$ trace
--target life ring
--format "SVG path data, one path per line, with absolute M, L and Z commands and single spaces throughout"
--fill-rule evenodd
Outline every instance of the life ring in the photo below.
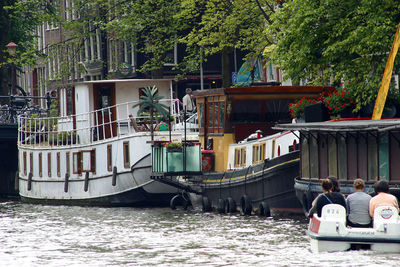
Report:
M 259 207 L 258 212 L 259 216 L 266 217 L 270 217 L 271 215 L 270 208 L 267 202 L 268 201 L 262 201 L 259 205 Z
M 181 195 L 179 194 L 177 195 L 175 195 L 170 201 L 170 207 L 172 210 L 176 210 L 176 207 L 181 204 L 182 204 L 182 200 L 183 200 Z
M 205 212 L 210 212 L 211 210 L 211 204 L 208 198 L 209 197 L 203 196 L 202 199 L 202 211 Z
M 220 198 L 219 200 L 218 198 L 217 212 L 221 214 L 224 213 L 225 213 L 225 200 Z
M 240 202 L 241 214 L 244 215 L 251 215 L 252 211 L 252 203 L 251 198 L 247 195 L 243 195 L 241 198 Z
M 237 211 L 236 203 L 234 199 L 232 197 L 228 197 L 225 201 L 225 213 L 233 213 Z

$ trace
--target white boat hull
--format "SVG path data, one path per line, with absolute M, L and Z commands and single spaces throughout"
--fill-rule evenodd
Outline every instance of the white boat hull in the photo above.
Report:
M 363 248 L 370 249 L 374 251 L 396 253 L 400 253 L 400 222 L 398 218 L 398 212 L 396 208 L 392 207 L 379 207 L 375 210 L 374 223 L 374 227 L 368 228 L 346 227 L 345 211 L 339 211 L 345 208 L 336 204 L 331 204 L 323 207 L 322 215 L 319 217 L 315 215 L 310 220 L 309 228 L 307 233 L 310 238 L 311 251 L 316 252 L 322 252 L 345 251 L 354 248 Z

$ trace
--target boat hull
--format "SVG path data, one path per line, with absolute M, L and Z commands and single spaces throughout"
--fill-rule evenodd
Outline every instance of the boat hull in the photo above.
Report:
M 229 197 L 234 200 L 240 211 L 244 196 L 251 201 L 252 211 L 257 212 L 262 202 L 266 202 L 267 206 L 272 214 L 283 213 L 302 213 L 301 205 L 296 197 L 294 187 L 294 180 L 299 171 L 299 152 L 295 151 L 266 162 L 243 169 L 236 171 L 229 171 L 225 173 L 207 173 L 203 175 L 198 183 L 194 183 L 198 188 L 202 196 L 207 198 L 213 208 L 218 209 L 219 202 L 222 200 L 227 201 Z M 192 197 L 192 203 L 199 203 L 199 198 Z

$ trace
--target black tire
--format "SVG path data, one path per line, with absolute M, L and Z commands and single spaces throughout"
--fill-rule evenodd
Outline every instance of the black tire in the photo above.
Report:
M 180 194 L 176 195 L 170 200 L 170 207 L 172 210 L 176 210 L 177 206 L 182 204 L 182 198 Z
M 211 204 L 208 198 L 209 197 L 203 196 L 202 199 L 202 211 L 205 212 L 210 212 L 211 210 Z
M 187 208 L 193 205 L 192 204 L 189 196 L 186 192 L 182 194 L 182 205 L 184 210 L 185 210 L 189 209 Z
M 218 201 L 217 212 L 221 214 L 225 213 L 225 200 L 223 199 L 218 199 Z
M 259 207 L 258 212 L 259 216 L 266 217 L 270 217 L 271 215 L 270 208 L 267 202 L 266 201 L 262 201 L 259 205 Z
M 252 211 L 252 203 L 251 199 L 248 195 L 244 195 L 241 197 L 240 204 L 241 214 L 244 215 L 251 215 Z
M 236 209 L 237 209 L 236 203 L 234 199 L 230 197 L 228 197 L 225 201 L 225 213 L 233 213 L 237 211 Z

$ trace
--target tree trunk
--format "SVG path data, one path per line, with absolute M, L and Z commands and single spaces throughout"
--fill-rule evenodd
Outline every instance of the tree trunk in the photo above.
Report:
M 227 88 L 231 86 L 232 81 L 231 80 L 230 59 L 231 49 L 225 48 L 222 52 L 222 86 L 223 88 Z

